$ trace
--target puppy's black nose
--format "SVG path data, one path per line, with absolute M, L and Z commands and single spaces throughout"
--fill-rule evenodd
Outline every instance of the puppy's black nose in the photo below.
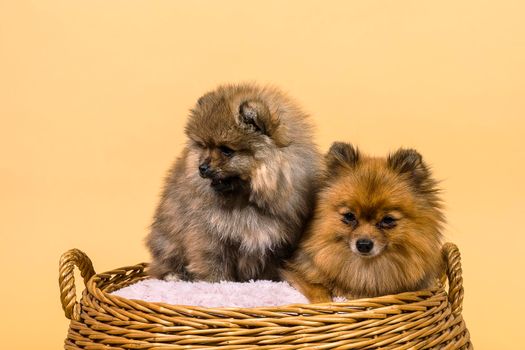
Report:
M 209 176 L 211 172 L 210 166 L 209 163 L 205 162 L 199 165 L 199 173 L 201 177 L 205 178 Z
M 361 253 L 370 253 L 373 248 L 374 244 L 372 240 L 368 239 L 359 239 L 358 241 L 357 239 L 356 246 L 357 250 Z

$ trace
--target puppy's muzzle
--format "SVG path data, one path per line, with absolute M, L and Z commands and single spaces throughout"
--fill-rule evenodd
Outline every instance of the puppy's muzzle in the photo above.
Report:
M 369 254 L 372 250 L 374 246 L 374 242 L 372 240 L 368 239 L 358 239 L 356 243 L 356 248 L 359 253 L 365 254 Z
M 210 166 L 211 165 L 207 162 L 204 162 L 200 164 L 198 168 L 199 170 L 199 175 L 203 178 L 210 178 L 213 174 L 214 173 Z

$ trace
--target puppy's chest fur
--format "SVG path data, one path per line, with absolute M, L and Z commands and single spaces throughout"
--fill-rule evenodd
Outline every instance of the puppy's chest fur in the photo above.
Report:
M 200 203 L 200 207 L 191 217 L 190 229 L 191 234 L 185 238 L 186 243 L 187 271 L 193 278 L 222 279 L 245 281 L 252 279 L 278 279 L 277 268 L 282 257 L 288 255 L 290 234 L 281 222 L 275 218 L 261 213 L 259 209 L 248 205 L 240 208 L 223 207 L 209 198 L 200 198 L 196 196 L 192 198 L 193 204 Z M 196 247 L 192 242 L 198 237 L 200 247 Z M 209 266 L 219 264 L 214 267 Z
M 241 208 L 219 208 L 216 206 L 212 205 L 208 208 L 203 208 L 201 214 L 204 219 L 199 221 L 200 225 L 204 231 L 208 232 L 223 242 L 238 246 L 239 251 L 245 254 L 257 254 L 264 255 L 268 249 L 272 249 L 280 245 L 286 238 L 286 232 L 283 232 L 284 227 L 276 218 L 265 215 L 256 208 L 249 206 Z

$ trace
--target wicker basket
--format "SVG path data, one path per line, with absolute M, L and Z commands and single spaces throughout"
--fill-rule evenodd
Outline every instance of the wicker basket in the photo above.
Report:
M 146 349 L 155 350 L 178 349 L 415 349 L 472 349 L 469 333 L 461 316 L 463 295 L 462 276 L 459 251 L 455 245 L 448 243 L 443 246 L 443 256 L 447 263 L 448 295 L 443 285 L 434 289 L 338 303 L 289 305 L 280 307 L 239 308 L 206 308 L 131 300 L 109 294 L 113 291 L 146 278 L 144 271 L 146 264 L 125 267 L 104 273 L 96 274 L 89 258 L 76 248 L 67 252 L 60 258 L 59 279 L 62 305 L 67 318 L 71 320 L 64 349 Z M 86 286 L 80 302 L 76 302 L 76 291 L 74 277 L 74 266 L 78 266 Z

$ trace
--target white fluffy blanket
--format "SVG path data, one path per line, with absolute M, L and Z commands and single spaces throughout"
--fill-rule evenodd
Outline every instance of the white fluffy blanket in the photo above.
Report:
M 126 298 L 154 302 L 160 302 L 177 305 L 186 305 L 206 307 L 264 307 L 303 303 L 309 302 L 302 294 L 285 282 L 275 282 L 262 280 L 243 283 L 231 282 L 210 283 L 205 282 L 166 281 L 153 279 L 147 279 L 111 293 Z

